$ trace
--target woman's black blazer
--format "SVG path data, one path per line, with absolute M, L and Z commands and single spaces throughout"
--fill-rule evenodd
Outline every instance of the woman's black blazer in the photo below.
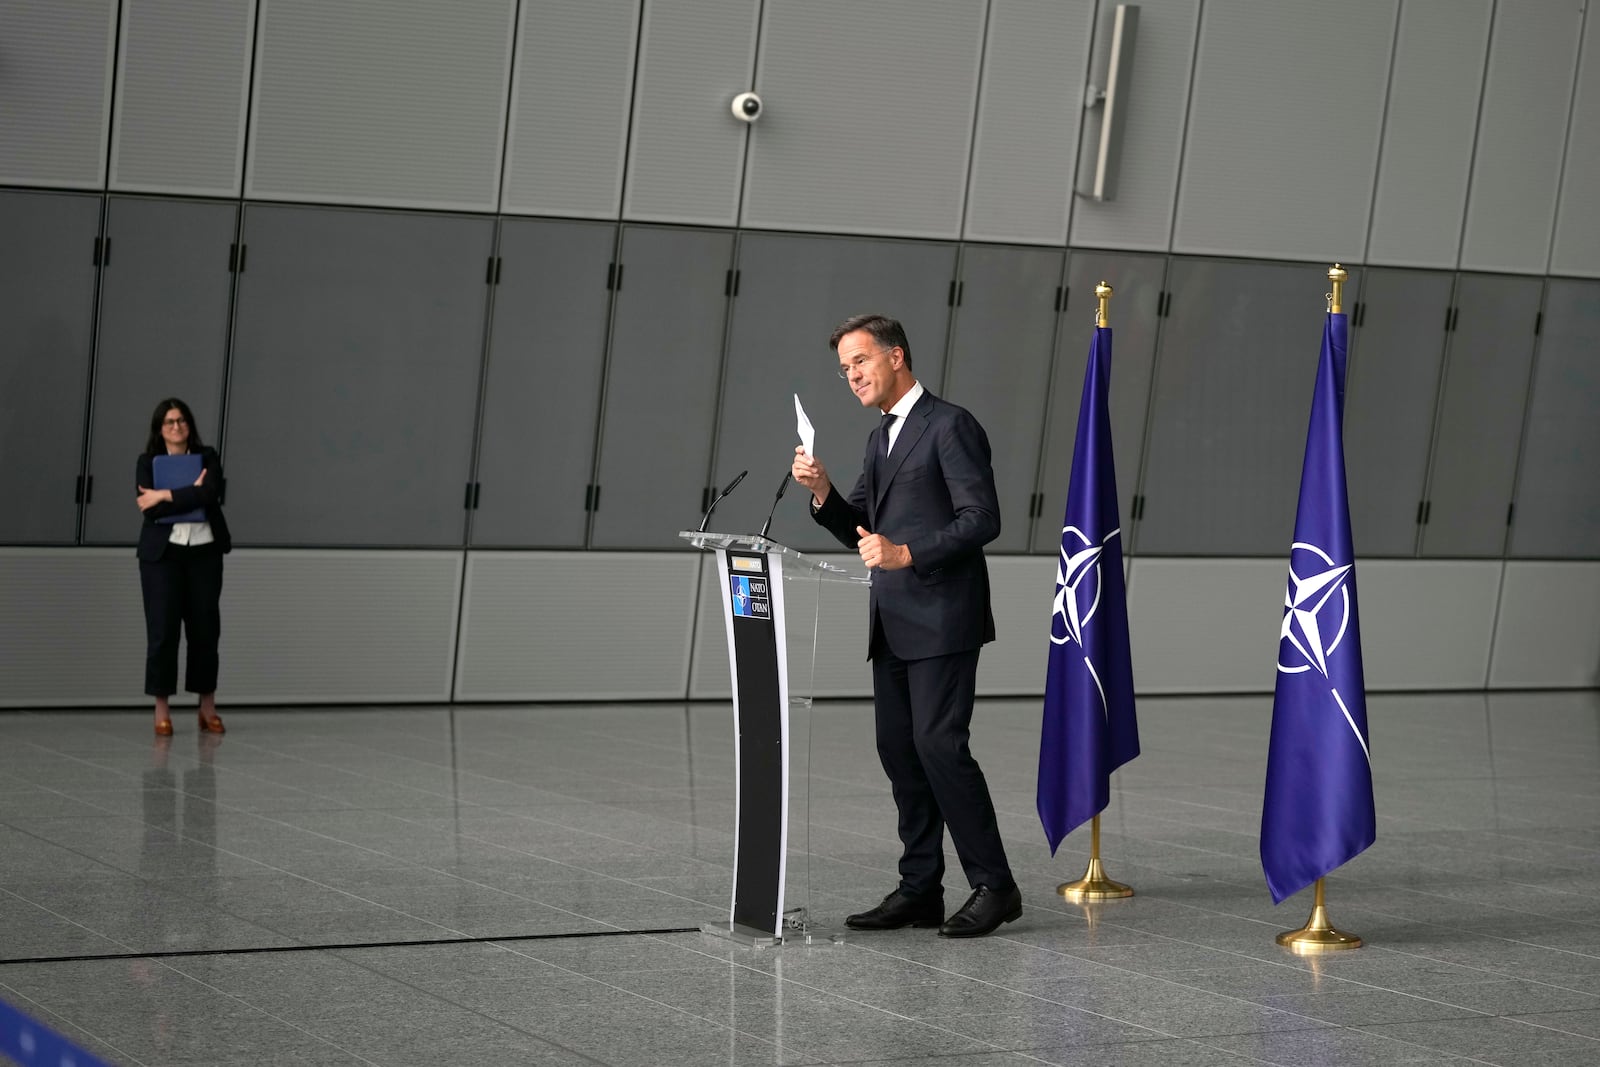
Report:
M 232 550 L 231 537 L 218 499 L 222 480 L 220 459 L 215 449 L 206 446 L 202 451 L 205 478 L 200 486 L 189 486 L 172 489 L 172 502 L 160 502 L 144 512 L 137 552 L 138 559 L 152 562 L 160 559 L 166 550 L 171 534 L 171 524 L 160 524 L 156 520 L 168 515 L 179 514 L 202 508 L 211 527 L 215 545 L 223 554 Z M 153 456 L 142 453 L 137 460 L 136 487 L 153 488 Z

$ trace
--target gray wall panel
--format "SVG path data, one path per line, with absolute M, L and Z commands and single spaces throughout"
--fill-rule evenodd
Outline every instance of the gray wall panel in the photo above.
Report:
M 1173 243 L 1174 251 L 1317 260 L 1358 260 L 1362 253 L 1377 159 L 1398 0 L 1358 0 L 1333 6 L 1318 0 L 1284 0 L 1267 6 L 1251 0 L 1210 0 L 1203 8 Z
M 766 0 L 757 66 L 758 89 L 766 103 L 766 114 L 752 130 L 742 221 L 752 227 L 954 238 L 960 231 L 986 3 L 981 0 L 883 0 L 869 5 L 846 0 Z M 863 132 L 863 121 L 870 116 L 870 136 Z
M 1492 0 L 1406 0 L 1401 8 L 1367 257 L 1369 263 L 1453 269 L 1458 257 L 1486 55 Z
M 234 536 L 243 544 L 461 545 L 465 527 L 463 492 L 468 480 L 484 330 L 485 268 L 492 240 L 492 220 L 407 213 L 251 205 L 245 207 L 246 268 L 240 279 L 226 436 L 229 516 Z
M 1110 393 L 1113 448 L 1125 553 L 1133 543 L 1134 522 L 1130 505 L 1139 483 L 1158 327 L 1157 309 L 1166 275 L 1166 257 L 1073 251 L 1069 259 L 1066 309 L 1058 333 L 1047 424 L 1038 486 L 1044 500 L 1032 534 L 1032 551 L 1056 555 L 1059 551 L 1080 405 L 1097 304 L 1093 288 L 1104 279 L 1114 288 L 1109 312 L 1114 341 Z
M 631 220 L 731 225 L 736 222 L 748 127 L 730 113 L 733 97 L 752 88 L 758 0 L 652 0 L 645 10 L 623 216 Z
M 350 0 L 336 5 L 309 0 L 260 0 L 246 195 L 273 199 L 417 207 L 493 209 L 499 182 L 515 0 L 458 0 L 446 6 L 422 0 Z
M 772 493 L 791 463 L 797 443 L 793 398 L 797 393 L 816 430 L 816 455 L 847 494 L 859 475 L 866 438 L 879 415 L 865 410 L 837 374 L 838 358 L 826 345 L 831 331 L 849 315 L 877 311 L 900 319 L 906 330 L 915 374 L 927 389 L 940 393 L 948 323 L 947 301 L 955 268 L 955 246 L 911 242 L 746 234 L 740 244 L 740 293 L 734 301 L 723 389 L 716 468 L 720 479 L 750 467 L 756 480 L 720 505 L 713 521 L 720 530 L 759 530 L 772 504 Z M 832 551 L 840 545 L 808 515 L 809 493 L 796 489 L 781 502 L 771 532 L 776 539 L 805 551 Z
M 1136 690 L 1141 693 L 1270 692 L 1275 684 L 1275 662 L 1287 577 L 1287 562 L 1291 535 L 1286 531 L 1282 539 L 1282 559 L 1242 560 L 1153 559 L 1141 556 L 1131 560 L 1128 590 L 1130 637 Z
M 1499 561 L 1428 562 L 1362 559 L 1358 553 L 1356 567 L 1364 671 L 1367 688 L 1384 690 L 1475 689 L 1484 687 L 1494 626 L 1502 566 Z
M 700 560 L 697 555 L 656 553 L 610 554 L 471 552 L 468 557 L 455 697 L 460 700 L 682 699 L 687 690 L 694 597 Z
M 88 704 L 104 705 L 147 704 L 150 698 L 143 696 L 145 635 L 137 561 L 129 549 L 0 549 L 0 632 L 7 636 L 0 644 L 0 707 L 22 708 Z M 226 683 L 227 650 L 224 646 L 223 679 Z
M 1580 5 L 1551 0 L 1497 0 L 1472 173 L 1460 267 L 1469 270 L 1541 273 L 1547 268 L 1583 15 Z
M 1499 557 L 1503 554 L 1535 337 L 1534 330 L 1543 285 L 1539 279 L 1463 274 L 1455 297 L 1459 312 L 1449 344 L 1428 489 L 1429 511 L 1421 542 L 1421 555 L 1434 557 L 1467 556 Z
M 1600 277 L 1600 211 L 1595 211 L 1595 190 L 1600 187 L 1600 12 L 1591 7 L 1586 21 L 1572 114 L 1567 133 L 1566 152 L 1550 267 L 1552 273 Z
M 263 704 L 414 701 L 440 702 L 449 699 L 462 571 L 461 552 L 311 550 L 239 550 L 226 557 L 219 698 L 225 701 Z
M 808 696 L 823 698 L 870 696 L 872 689 L 871 669 L 866 657 L 868 638 L 867 591 L 865 587 L 803 580 L 787 580 L 784 587 L 788 677 L 792 699 Z M 703 554 L 689 692 L 692 699 L 732 699 L 726 630 L 715 554 Z M 814 557 L 862 573 L 859 556 L 819 553 Z
M 218 698 L 225 704 L 448 700 L 461 569 L 460 553 L 237 550 L 225 559 Z M 17 594 L 0 598 L 0 630 L 14 636 L 0 647 L 0 707 L 42 707 L 68 705 L 148 706 L 150 699 L 142 693 L 145 641 L 137 561 L 129 549 L 0 549 L 0 587 Z
M 135 462 L 148 436 L 152 411 L 159 400 L 173 395 L 184 399 L 193 410 L 202 442 L 218 445 L 232 277 L 227 270 L 227 251 L 234 238 L 237 205 L 226 203 L 112 197 L 106 226 L 114 251 L 103 275 L 100 329 L 95 367 L 89 469 L 95 488 L 85 512 L 85 542 L 131 544 L 137 540 L 142 520 L 134 502 Z
M 591 483 L 611 295 L 603 283 L 615 250 L 615 224 L 507 219 L 503 221 L 499 250 L 503 266 L 495 297 L 477 473 L 482 492 L 471 520 L 472 544 L 495 546 L 583 547 L 586 533 L 585 489 Z
M 582 4 L 527 0 L 521 6 L 501 207 L 504 211 L 613 219 L 617 216 L 632 89 L 640 0 L 587 0 Z
M 1552 279 L 1547 284 L 1542 334 L 1539 338 L 1517 486 L 1510 555 L 1521 556 L 1600 558 L 1600 283 Z
M 1177 260 L 1171 270 L 1172 305 L 1162 333 L 1143 491 L 1148 501 L 1138 529 L 1138 551 L 1169 555 L 1276 555 L 1287 552 L 1291 537 L 1324 314 L 1325 271 L 1301 266 Z M 1352 271 L 1350 287 L 1353 292 L 1359 281 Z
M 37 185 L 74 188 L 99 188 L 103 186 L 117 0 L 0 0 L 0 167 L 0 184 Z
M 1452 274 L 1376 269 L 1368 272 L 1361 290 L 1362 326 L 1353 331 L 1346 385 L 1344 448 L 1354 546 L 1360 556 L 1410 556 L 1415 555 L 1420 505 L 1423 500 L 1446 335 L 1443 328 L 1455 281 Z
M 180 0 L 130 0 L 124 6 L 111 151 L 110 188 L 131 191 L 171 191 L 236 196 L 240 188 L 244 128 L 255 15 L 255 0 L 213 0 L 202 5 Z
M 1495 688 L 1600 687 L 1600 562 L 1533 562 L 1507 561 L 1488 685 Z
M 991 596 L 997 639 L 983 648 L 979 663 L 978 688 L 986 696 L 1043 694 L 1049 657 L 1052 602 L 1055 590 L 1056 560 L 1033 556 L 992 556 L 988 561 L 991 584 Z
M 715 565 L 705 555 L 469 552 L 460 633 L 455 630 L 462 569 L 460 552 L 277 551 L 240 549 L 226 563 L 220 695 L 225 702 L 299 703 L 444 700 L 452 651 L 459 656 L 456 701 L 678 699 L 728 699 L 726 634 L 716 607 Z M 1370 560 L 1358 562 L 1365 667 L 1370 689 L 1477 688 L 1538 688 L 1600 685 L 1600 563 Z M 0 707 L 142 706 L 143 631 L 136 563 L 127 549 L 0 549 L 0 587 L 17 594 L 0 599 L 0 628 L 16 638 L 0 646 Z M 1136 685 L 1140 693 L 1270 692 L 1286 568 L 1285 560 L 1137 559 L 1131 562 L 1129 594 Z M 992 558 L 998 637 L 980 660 L 980 696 L 1043 694 L 1051 561 L 1035 557 Z M 864 591 L 854 586 L 825 586 L 815 694 L 832 698 L 870 695 Z M 810 593 L 788 589 L 793 685 L 810 675 Z M 596 596 L 597 588 L 630 590 L 627 597 Z M 1490 625 L 1494 625 L 1493 669 L 1488 667 Z
M 1031 504 L 1035 490 L 1057 322 L 1055 300 L 1062 279 L 1063 253 L 1054 251 L 971 245 L 963 250 L 961 265 L 961 303 L 956 313 L 950 359 L 943 396 L 969 409 L 984 427 L 989 440 L 1003 523 L 999 537 L 987 547 L 993 552 L 1024 552 L 1029 544 Z
M 1076 246 L 1166 251 L 1170 245 L 1175 201 L 1200 6 L 1199 0 L 1142 0 L 1121 160 L 1115 201 L 1099 202 L 1080 197 L 1073 201 L 1070 242 Z M 1079 185 L 1091 177 L 1100 121 L 1095 113 L 1086 122 L 1079 160 Z M 1114 4 L 1100 4 L 1096 38 L 1101 53 L 1094 58 L 1094 68 L 1103 83 Z
M 0 542 L 49 543 L 72 542 L 77 526 L 75 487 L 80 468 L 82 432 L 89 372 L 96 269 L 91 256 L 100 223 L 100 198 L 76 194 L 0 192 L 0 304 L 0 470 L 5 470 L 8 488 L 22 504 L 0 512 Z
M 1065 241 L 1081 113 L 1073 104 L 1085 83 L 1094 4 L 1088 0 L 990 0 L 964 231 L 966 239 L 1026 242 L 1057 245 Z
M 591 546 L 613 548 L 680 548 L 676 532 L 696 526 L 703 503 L 715 426 L 716 383 L 721 362 L 727 281 L 732 262 L 732 233 L 629 226 L 624 229 L 621 262 L 624 277 L 616 299 L 597 478 L 602 498 L 591 529 Z M 735 467 L 709 475 L 721 487 L 741 468 Z

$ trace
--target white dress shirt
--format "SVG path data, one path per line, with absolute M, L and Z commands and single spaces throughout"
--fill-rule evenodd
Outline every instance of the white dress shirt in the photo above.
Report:
M 891 453 L 906 418 L 925 391 L 919 382 L 915 382 L 905 395 L 885 413 L 897 416 L 889 428 L 888 441 L 886 448 L 886 455 Z

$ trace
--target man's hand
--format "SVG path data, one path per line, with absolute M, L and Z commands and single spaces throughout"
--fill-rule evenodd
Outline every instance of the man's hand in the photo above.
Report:
M 806 454 L 803 446 L 796 446 L 791 472 L 794 481 L 811 490 L 816 504 L 820 506 L 825 500 L 831 488 L 831 482 L 822 464 L 813 457 Z
M 881 535 L 869 533 L 865 528 L 859 526 L 855 529 L 861 537 L 858 547 L 859 554 L 867 567 L 888 571 L 906 568 L 912 566 L 912 558 L 908 546 L 894 544 Z

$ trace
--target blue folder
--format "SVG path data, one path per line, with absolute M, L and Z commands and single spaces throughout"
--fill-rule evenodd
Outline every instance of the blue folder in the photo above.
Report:
M 192 486 L 203 470 L 203 455 L 199 453 L 156 455 L 152 462 L 154 489 L 175 489 Z M 206 522 L 205 510 L 201 508 L 180 514 L 171 515 L 155 520 L 162 525 L 184 522 Z

